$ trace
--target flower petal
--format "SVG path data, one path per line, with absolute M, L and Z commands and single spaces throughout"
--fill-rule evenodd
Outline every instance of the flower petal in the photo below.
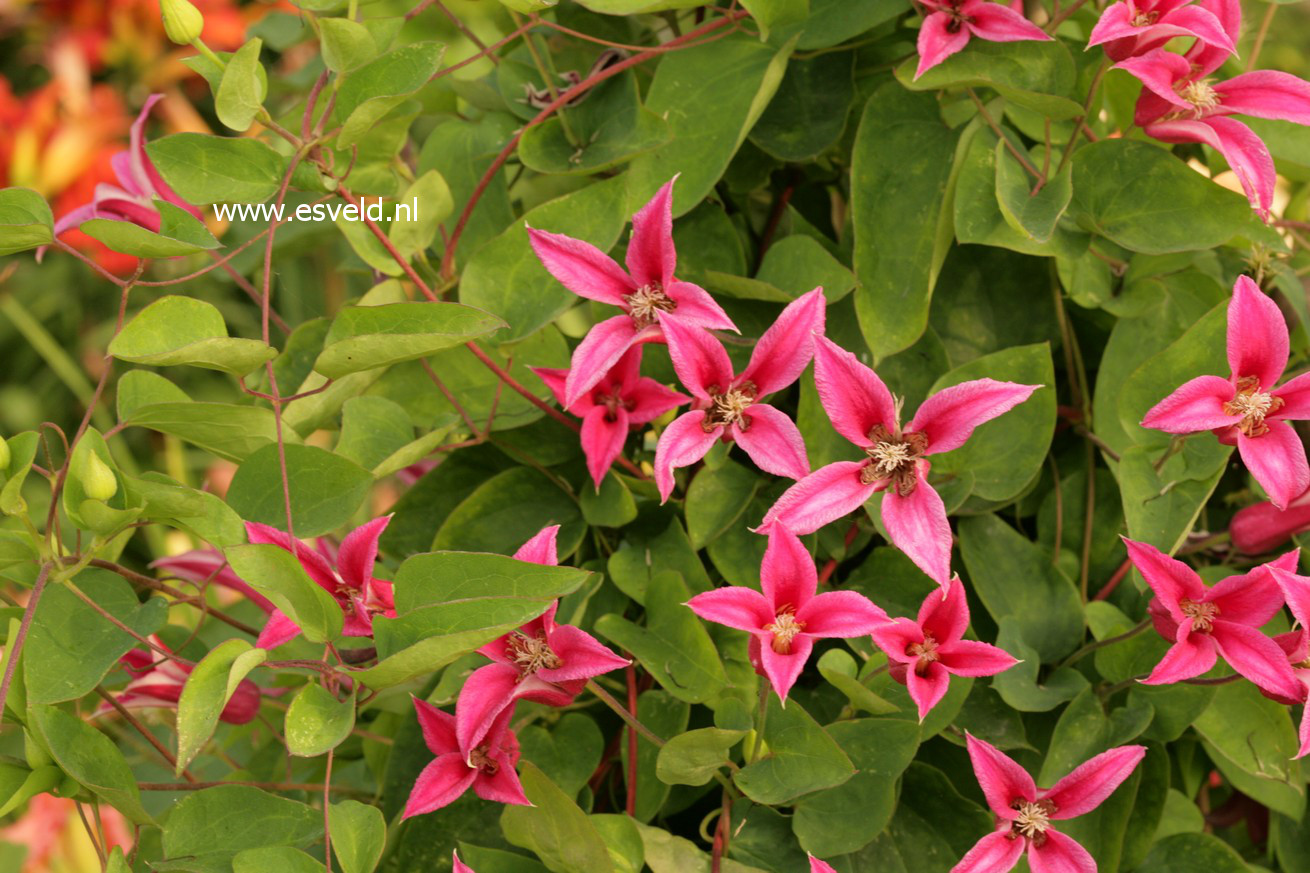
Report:
M 1168 611 L 1175 622 L 1181 623 L 1184 617 L 1178 605 L 1181 600 L 1201 601 L 1206 598 L 1207 588 L 1196 573 L 1184 563 L 1168 556 L 1152 545 L 1123 538 L 1129 558 Z
M 324 557 L 307 544 L 296 540 L 293 547 L 292 538 L 282 531 L 267 525 L 254 522 L 245 522 L 248 539 L 251 544 L 269 544 L 276 545 L 295 554 L 305 571 L 313 580 L 330 593 L 336 594 L 341 589 L 341 584 L 332 568 Z
M 1310 373 L 1303 373 L 1273 390 L 1272 394 L 1283 401 L 1284 406 L 1268 417 L 1283 420 L 1299 420 L 1310 419 Z
M 456 735 L 456 717 L 445 712 L 427 701 L 415 697 L 412 698 L 417 718 L 426 746 L 432 754 L 437 756 L 460 751 Z
M 1248 470 L 1264 489 L 1275 506 L 1283 508 L 1310 487 L 1310 468 L 1303 443 L 1290 425 L 1283 421 L 1265 420 L 1269 432 L 1257 437 L 1249 437 L 1239 433 L 1237 438 L 1239 452 Z
M 1202 375 L 1185 382 L 1155 405 L 1144 417 L 1141 423 L 1143 427 L 1159 430 L 1167 433 L 1182 434 L 1205 431 L 1238 423 L 1241 419 L 1240 415 L 1226 413 L 1223 408 L 1224 404 L 1231 401 L 1235 395 L 1234 385 L 1228 380 L 1214 375 Z
M 622 453 L 629 432 L 628 413 L 621 407 L 617 407 L 612 413 L 603 406 L 594 406 L 583 418 L 580 434 L 581 446 L 586 457 L 587 467 L 598 493 L 602 481 L 614 462 Z
M 789 416 L 769 404 L 755 404 L 748 407 L 745 412 L 747 426 L 732 424 L 731 431 L 733 438 L 750 457 L 760 469 L 771 474 L 799 480 L 809 474 L 810 470 L 804 441 L 796 425 Z
M 653 378 L 641 377 L 623 397 L 631 405 L 627 412 L 630 425 L 639 425 L 649 423 L 667 412 L 691 401 L 691 398 L 662 384 Z
M 1305 501 L 1305 494 L 1288 505 L 1286 509 L 1280 509 L 1267 500 L 1242 508 L 1235 513 L 1230 523 L 1229 530 L 1234 546 L 1240 551 L 1248 555 L 1261 554 L 1272 550 L 1288 540 L 1295 534 L 1310 529 L 1310 502 Z
M 1217 661 L 1217 648 L 1211 635 L 1191 632 L 1191 620 L 1180 624 L 1174 645 L 1169 649 L 1147 678 L 1140 682 L 1149 685 L 1165 685 L 1196 677 L 1210 670 Z
M 478 796 L 487 801 L 513 805 L 532 805 L 524 793 L 515 766 L 502 761 L 494 774 L 479 773 L 473 784 L 473 789 Z
M 1010 837 L 1011 829 L 1008 824 L 979 840 L 951 870 L 951 873 L 1005 873 L 1016 865 L 1026 849 L 1026 840 Z
M 785 701 L 789 691 L 803 670 L 812 650 L 812 638 L 804 634 L 799 634 L 791 642 L 788 654 L 781 654 L 774 651 L 771 645 L 772 635 L 767 633 L 756 633 L 756 639 L 760 641 L 759 650 L 760 665 L 764 674 L 769 680 L 780 700 Z
M 953 31 L 949 28 L 954 21 L 953 16 L 943 12 L 933 12 L 924 18 L 917 40 L 917 48 L 920 58 L 915 75 L 916 80 L 930 69 L 938 65 L 948 57 L 962 50 L 972 36 L 968 28 L 960 27 Z
M 1019 384 L 986 378 L 967 382 L 943 389 L 925 400 L 905 431 L 923 433 L 928 437 L 928 453 L 946 452 L 961 447 L 976 427 L 1003 414 L 1024 401 L 1040 386 Z
M 873 370 L 860 362 L 855 356 L 825 337 L 816 337 L 814 377 L 820 400 L 834 427 L 839 433 L 857 446 L 868 447 L 872 445 L 869 434 L 874 427 L 880 425 L 895 433 L 898 426 L 897 408 L 890 392 Z
M 870 635 L 874 629 L 891 621 L 885 611 L 863 595 L 854 591 L 843 590 L 820 593 L 808 601 L 797 613 L 797 619 L 805 622 L 804 632 L 809 635 L 826 638 L 854 638 Z
M 676 254 L 672 234 L 672 191 L 677 175 L 661 187 L 652 198 L 632 218 L 633 229 L 626 253 L 626 264 L 633 280 L 638 287 L 657 282 L 662 286 L 671 283 L 676 267 Z
M 1276 384 L 1287 364 L 1289 351 L 1289 333 L 1283 314 L 1273 299 L 1260 290 L 1253 280 L 1246 276 L 1240 276 L 1234 286 L 1227 313 L 1227 355 L 1234 379 L 1253 376 L 1258 378 L 1262 389 L 1268 390 Z
M 761 566 L 761 586 L 772 615 L 787 605 L 800 612 L 814 596 L 817 586 L 817 573 L 812 556 L 796 534 L 786 527 L 776 526 L 768 533 L 768 540 Z
M 757 532 L 766 533 L 776 524 L 802 535 L 815 531 L 824 525 L 857 509 L 877 491 L 877 483 L 865 484 L 861 482 L 861 472 L 869 462 L 837 462 L 820 468 L 787 489 L 767 512 Z
M 1053 829 L 1049 829 L 1044 833 L 1046 839 L 1040 847 L 1033 841 L 1029 841 L 1028 858 L 1031 873 L 1097 873 L 1097 867 L 1093 858 L 1077 841 Z
M 710 294 L 702 288 L 690 282 L 676 280 L 665 288 L 665 292 L 676 304 L 674 311 L 658 313 L 662 325 L 674 319 L 684 324 L 711 330 L 728 330 L 737 332 L 736 326 Z
M 953 674 L 968 677 L 990 676 L 1003 672 L 1018 663 L 1017 659 L 1001 648 L 980 641 L 958 640 L 938 648 L 939 662 Z
M 1248 126 L 1229 118 L 1213 115 L 1199 120 L 1190 119 L 1150 122 L 1142 125 L 1145 132 L 1151 136 L 1166 142 L 1194 142 L 1207 144 L 1221 153 L 1239 179 L 1252 207 L 1266 217 L 1271 207 L 1276 180 L 1275 165 L 1264 143 Z
M 474 782 L 478 772 L 468 767 L 457 751 L 439 756 L 421 771 L 410 793 L 402 818 L 407 818 L 431 812 L 446 806 L 458 799 Z
M 833 868 L 825 862 L 811 855 L 809 856 L 810 866 L 810 873 L 837 873 Z
M 256 641 L 255 647 L 271 651 L 301 634 L 301 628 L 290 618 L 280 610 L 274 610 L 269 616 Z
M 902 617 L 894 619 L 874 627 L 870 633 L 876 645 L 892 660 L 907 664 L 917 663 L 918 656 L 910 654 L 908 650 L 911 645 L 924 643 L 924 634 L 920 625 L 911 619 Z M 930 594 L 929 598 L 935 596 Z
M 564 407 L 571 408 L 604 377 L 607 373 L 638 340 L 638 335 L 631 318 L 625 314 L 598 323 L 592 327 L 573 353 L 565 387 Z
M 560 526 L 555 524 L 545 527 L 521 546 L 512 557 L 518 560 L 536 564 L 554 566 L 558 564 L 556 540 Z
M 701 328 L 673 319 L 662 325 L 672 363 L 681 383 L 699 400 L 708 405 L 713 394 L 726 392 L 734 382 L 734 371 L 726 351 L 721 343 L 709 332 Z
M 1303 628 L 1310 627 L 1310 577 L 1298 575 L 1294 571 L 1275 569 L 1271 572 L 1283 594 L 1287 605 L 1297 623 Z
M 900 549 L 925 573 L 940 585 L 947 586 L 950 580 L 950 557 L 952 537 L 942 498 L 926 481 L 922 464 L 917 472 L 917 486 L 909 496 L 902 497 L 894 489 L 888 489 L 882 504 L 882 519 L 893 545 Z
M 673 490 L 675 483 L 673 473 L 674 469 L 691 465 L 705 456 L 722 433 L 722 427 L 717 427 L 706 433 L 703 425 L 706 415 L 705 410 L 692 410 L 673 420 L 661 435 L 657 445 L 654 463 L 655 479 L 663 502 L 667 501 Z
M 1282 120 L 1302 125 L 1310 125 L 1310 82 L 1284 72 L 1269 70 L 1260 70 L 1241 74 L 1215 85 L 1214 89 L 1221 99 L 1224 110 L 1259 118 Z
M 637 284 L 613 259 L 592 244 L 561 234 L 552 233 L 528 227 L 527 232 L 531 246 L 547 271 L 570 291 L 582 297 L 627 309 L 625 297 L 637 289 Z
M 1260 687 L 1274 694 L 1294 698 L 1301 693 L 1301 685 L 1294 675 L 1283 650 L 1271 639 L 1255 628 L 1242 624 L 1216 619 L 1211 632 L 1221 654 L 1233 669 Z
M 1036 41 L 1048 41 L 1053 39 L 1039 27 L 1025 18 L 1022 14 L 1007 6 L 982 0 L 965 0 L 961 10 L 966 16 L 966 26 L 975 36 L 991 42 Z
M 1191 65 L 1181 56 L 1159 48 L 1141 55 L 1127 58 L 1114 65 L 1118 69 L 1124 70 L 1142 82 L 1148 92 L 1168 104 L 1190 111 L 1193 107 L 1176 91 L 1175 84 L 1187 80 L 1191 73 Z M 1142 119 L 1142 106 L 1140 102 L 1137 108 L 1137 124 L 1153 121 L 1154 117 Z
M 1060 779 L 1043 794 L 1043 798 L 1052 802 L 1057 807 L 1051 818 L 1057 820 L 1074 818 L 1092 811 L 1108 798 L 1133 772 L 1146 754 L 1146 747 L 1139 745 L 1128 745 L 1111 749 L 1088 760 Z
M 924 600 L 918 613 L 917 621 L 926 633 L 932 635 L 939 645 L 960 640 L 968 626 L 970 618 L 964 587 L 958 573 L 949 580 L 944 591 L 931 593 Z
M 519 694 L 523 674 L 517 666 L 505 663 L 492 663 L 481 666 L 469 675 L 457 698 L 455 716 L 455 737 L 458 749 L 465 753 L 481 745 L 493 723 L 507 707 L 512 707 Z
M 338 571 L 345 582 L 355 589 L 365 589 L 371 581 L 377 557 L 379 539 L 391 520 L 391 515 L 385 515 L 371 521 L 355 529 L 343 540 L 337 556 Z
M 759 632 L 766 625 L 774 621 L 776 614 L 772 606 L 763 594 L 753 589 L 739 586 L 729 586 L 694 595 L 686 604 L 700 618 L 740 630 L 751 632 Z
M 798 379 L 812 358 L 814 351 L 814 337 L 824 331 L 826 302 L 821 288 L 817 287 L 787 305 L 777 319 L 757 341 L 748 365 L 739 378 L 738 384 L 750 380 L 757 388 L 757 397 L 767 396 L 790 385 Z
M 932 662 L 927 664 L 926 670 L 922 675 L 913 666 L 907 670 L 905 676 L 907 692 L 916 705 L 920 722 L 924 720 L 931 709 L 937 705 L 948 690 L 950 674 L 941 663 Z
M 1037 789 L 1032 778 L 1024 768 L 993 746 L 966 732 L 966 745 L 977 780 L 990 808 L 999 818 L 1012 821 L 1018 815 L 1011 805 L 1016 801 L 1036 801 Z
M 454 850 L 452 858 L 452 873 L 476 873 L 472 869 L 462 862 L 458 855 L 458 850 Z
M 541 380 L 547 387 L 560 405 L 564 406 L 565 385 L 569 370 L 564 368 L 529 367 Z M 579 413 L 587 411 L 584 409 L 577 409 Z
M 559 668 L 541 668 L 536 675 L 545 682 L 562 683 L 582 679 L 588 679 L 629 665 L 631 661 L 617 655 L 585 631 L 570 625 L 558 625 L 548 639 L 549 648 L 563 661 Z
M 1206 600 L 1219 608 L 1219 615 L 1223 620 L 1258 627 L 1270 620 L 1283 606 L 1284 598 L 1268 564 L 1253 568 L 1249 573 L 1230 576 L 1216 583 L 1207 594 Z

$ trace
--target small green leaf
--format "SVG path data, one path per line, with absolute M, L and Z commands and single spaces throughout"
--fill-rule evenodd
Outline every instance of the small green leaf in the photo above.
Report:
M 220 83 L 215 92 L 215 110 L 221 122 L 231 129 L 241 132 L 246 131 L 262 107 L 266 86 L 260 76 L 261 64 L 259 58 L 263 42 L 258 37 L 247 42 L 227 60 Z
M 281 455 L 285 455 L 286 469 L 291 492 L 291 510 L 293 529 L 301 537 L 319 536 L 346 524 L 366 498 L 373 481 L 371 473 L 348 459 L 316 447 L 287 445 L 280 454 L 276 445 L 267 445 L 250 455 L 242 464 L 233 478 L 227 496 L 229 504 L 245 519 L 285 529 L 287 524 L 286 506 L 281 469 Z
M 179 776 L 200 751 L 213 733 L 222 711 L 244 677 L 267 657 L 267 650 L 254 648 L 248 641 L 241 639 L 230 639 L 213 648 L 195 667 L 187 678 L 178 702 L 177 715 L 178 749 L 176 771 Z
M 421 42 L 407 45 L 384 54 L 347 75 L 338 93 L 334 117 L 343 127 L 337 138 L 337 147 L 344 149 L 361 142 L 367 131 L 410 95 L 422 88 L 437 70 L 444 50 L 442 45 L 432 42 Z
M 699 550 L 715 540 L 743 515 L 762 483 L 761 479 L 755 472 L 736 462 L 730 460 L 716 468 L 704 467 L 698 472 L 688 488 L 686 502 L 687 533 L 693 548 Z
M 274 603 L 301 628 L 306 638 L 319 643 L 331 641 L 340 635 L 343 619 L 342 607 L 324 588 L 310 578 L 297 558 L 290 552 L 276 545 L 253 544 L 228 547 L 225 554 L 234 572 L 242 579 Z
M 178 437 L 221 458 L 240 463 L 260 449 L 275 443 L 277 435 L 276 420 L 271 410 L 261 407 L 209 402 L 188 401 L 152 403 L 132 409 L 126 423 Z M 299 445 L 302 439 L 294 430 L 283 428 L 283 442 L 289 445 Z
M 506 805 L 501 815 L 501 826 L 509 843 L 532 851 L 553 873 L 613 873 L 614 867 L 604 840 L 586 814 L 539 769 L 530 762 L 521 761 L 520 780 L 532 807 Z
M 660 749 L 657 764 L 657 776 L 665 784 L 698 786 L 708 783 L 716 772 L 730 759 L 729 751 L 746 733 L 742 731 L 720 729 L 711 727 L 694 730 L 673 737 Z
M 996 196 L 1002 212 L 1012 227 L 1038 242 L 1045 242 L 1050 239 L 1060 218 L 1068 207 L 1072 197 L 1072 171 L 1069 165 L 1058 171 L 1052 170 L 1039 192 L 1033 193 L 1036 182 L 1028 174 L 1004 142 L 998 141 L 996 148 Z
M 1082 107 L 1075 98 L 1076 68 L 1068 47 L 1060 40 L 1041 41 L 995 42 L 973 39 L 965 49 L 951 56 L 916 79 L 917 56 L 912 57 L 896 69 L 895 76 L 903 86 L 915 91 L 939 91 L 948 87 L 989 87 L 1015 103 L 1058 120 L 1073 118 L 1082 113 Z
M 122 753 L 109 738 L 82 720 L 51 705 L 31 706 L 29 724 L 62 771 L 122 813 L 132 822 L 142 825 L 153 825 L 154 821 L 141 805 L 137 782 Z
M 176 859 L 193 857 L 220 860 L 220 864 L 199 869 L 229 870 L 232 856 L 245 850 L 276 846 L 306 847 L 323 837 L 323 812 L 303 803 L 273 795 L 252 786 L 224 785 L 187 793 L 170 811 L 163 829 L 162 847 L 165 858 Z
M 1252 869 L 1233 848 L 1217 837 L 1207 833 L 1184 833 L 1168 837 L 1155 844 L 1141 865 L 1135 868 L 1138 873 L 1193 873 L 1204 870 L 1208 873 L 1248 873 Z
M 386 822 L 382 811 L 375 806 L 352 800 L 345 800 L 331 805 L 328 811 L 333 850 L 343 873 L 372 873 L 380 861 L 386 840 Z
M 154 204 L 161 217 L 160 231 L 156 233 L 132 222 L 98 218 L 93 218 L 79 225 L 80 230 L 103 243 L 112 250 L 142 258 L 168 258 L 188 255 L 219 248 L 220 244 L 202 223 L 185 210 L 171 203 L 156 199 Z
M 154 366 L 187 365 L 223 371 L 239 376 L 245 375 L 277 355 L 276 350 L 257 340 L 229 338 L 223 317 L 215 306 L 199 299 L 169 295 L 156 300 L 133 318 L 109 345 L 109 353 L 121 360 Z
M 267 873 L 274 870 L 284 873 L 321 873 L 325 868 L 323 863 L 304 851 L 288 846 L 269 846 L 244 850 L 233 856 L 231 865 L 233 873 Z
M 598 491 L 589 480 L 582 488 L 579 502 L 584 519 L 593 526 L 619 528 L 636 519 L 638 511 L 636 504 L 631 493 L 621 477 L 610 470 L 602 480 Z
M 348 737 L 355 724 L 355 697 L 353 691 L 346 699 L 339 699 L 329 691 L 314 681 L 305 685 L 292 701 L 286 713 L 284 733 L 288 750 L 293 755 L 303 757 L 316 757 L 333 749 Z
M 260 140 L 246 137 L 224 137 L 190 132 L 170 135 L 146 144 L 146 151 L 158 172 L 180 198 L 195 205 L 219 203 L 256 203 L 265 201 L 277 193 L 285 170 L 285 160 L 274 150 Z
M 53 240 L 53 217 L 49 206 L 45 199 L 35 191 L 25 188 L 0 188 L 0 257 L 50 244 Z
M 346 18 L 320 18 L 318 22 L 323 61 L 329 70 L 338 73 L 349 72 L 373 60 L 378 55 L 378 48 L 370 31 L 364 25 Z
M 429 170 L 412 183 L 399 198 L 393 209 L 395 214 L 388 232 L 389 238 L 398 251 L 407 258 L 430 247 L 440 226 L 454 211 L 454 203 L 450 190 L 441 174 L 435 170 Z M 405 219 L 399 218 L 398 213 L 400 207 L 408 207 Z
M 793 698 L 783 707 L 775 694 L 769 693 L 762 737 L 768 749 L 761 759 L 737 771 L 732 778 L 739 789 L 757 803 L 772 805 L 787 803 L 803 795 L 841 785 L 855 773 L 855 767 L 840 745 Z
M 315 363 L 315 370 L 330 378 L 339 378 L 348 374 L 427 357 L 441 350 L 472 341 L 505 326 L 503 321 L 478 309 L 456 303 L 396 303 L 387 305 L 346 307 L 339 312 L 326 337 L 324 349 Z

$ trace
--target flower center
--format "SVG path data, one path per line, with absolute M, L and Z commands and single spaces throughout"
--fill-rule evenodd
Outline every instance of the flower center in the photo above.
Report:
M 1138 11 L 1131 20 L 1132 27 L 1144 27 L 1154 25 L 1158 20 L 1161 14 L 1157 11 Z
M 1229 415 L 1240 415 L 1243 419 L 1236 425 L 1240 432 L 1249 437 L 1258 437 L 1268 432 L 1270 428 L 1265 422 L 1266 416 L 1281 409 L 1284 405 L 1283 399 L 1261 391 L 1258 377 L 1248 376 L 1237 380 L 1237 392 L 1233 399 L 1224 404 L 1223 411 Z
M 667 296 L 660 282 L 652 282 L 639 288 L 631 294 L 623 298 L 629 309 L 629 313 L 638 328 L 648 327 L 657 323 L 659 312 L 673 312 L 676 308 L 677 302 Z
M 923 642 L 909 645 L 906 649 L 907 654 L 918 659 L 914 671 L 921 676 L 925 675 L 929 668 L 930 664 L 939 660 L 938 643 L 932 635 L 925 633 Z
M 629 412 L 632 408 L 632 403 L 618 394 L 617 389 L 612 393 L 600 395 L 594 397 L 595 404 L 606 409 L 605 420 L 611 422 L 616 420 L 618 410 L 622 409 Z
M 1012 823 L 1010 837 L 1012 839 L 1021 836 L 1031 840 L 1034 846 L 1041 847 L 1046 841 L 1045 832 L 1050 828 L 1050 818 L 1056 811 L 1056 807 L 1051 801 L 1043 799 L 1036 801 L 1016 801 L 1012 806 L 1019 814 Z
M 1221 612 L 1216 604 L 1208 602 L 1198 602 L 1184 599 L 1178 604 L 1184 616 L 1192 620 L 1192 628 L 1196 631 L 1206 633 L 1211 632 L 1215 618 Z
M 747 381 L 723 393 L 717 386 L 710 386 L 707 390 L 711 397 L 711 404 L 702 423 L 703 430 L 708 433 L 719 427 L 736 424 L 744 430 L 749 428 L 750 420 L 745 415 L 745 410 L 755 402 L 757 389 L 753 382 Z
M 864 450 L 872 462 L 861 470 L 861 482 L 866 485 L 881 480 L 891 480 L 899 496 L 906 497 L 913 493 L 917 485 L 917 462 L 924 454 L 928 446 L 928 439 L 926 434 L 907 432 L 896 438 L 884 425 L 876 425 L 868 435 L 872 446 Z
M 506 648 L 506 655 L 520 670 L 524 679 L 542 669 L 555 669 L 562 666 L 563 660 L 551 650 L 546 641 L 544 633 L 540 632 L 535 636 L 530 637 L 520 632 L 516 632 L 510 635 Z
M 1219 95 L 1210 84 L 1210 80 L 1196 80 L 1176 87 L 1181 97 L 1193 106 L 1193 114 L 1195 118 L 1200 118 L 1218 108 L 1221 101 Z
M 482 772 L 493 777 L 499 770 L 499 763 L 489 755 L 489 746 L 483 745 L 473 749 L 469 754 L 467 762 L 469 767 Z
M 773 623 L 765 625 L 763 629 L 773 634 L 772 649 L 779 654 L 789 654 L 791 650 L 791 643 L 796 636 L 803 631 L 806 623 L 796 619 L 794 607 L 787 605 L 778 610 Z

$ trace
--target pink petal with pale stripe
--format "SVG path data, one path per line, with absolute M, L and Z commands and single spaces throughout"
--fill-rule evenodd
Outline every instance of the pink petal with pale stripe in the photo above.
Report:
M 688 466 L 703 458 L 709 451 L 724 429 L 720 426 L 706 432 L 703 425 L 706 415 L 705 410 L 692 410 L 673 420 L 661 435 L 657 444 L 654 464 L 655 480 L 661 496 L 661 502 L 667 501 L 674 488 L 675 482 L 673 472 L 676 468 Z
M 632 222 L 633 228 L 626 255 L 626 263 L 632 278 L 637 286 L 657 283 L 663 287 L 672 281 L 676 266 L 676 255 L 672 234 L 672 191 L 677 175 L 661 187 L 650 201 L 633 216 Z
M 800 480 L 809 474 L 810 470 L 804 441 L 795 423 L 786 414 L 767 404 L 755 404 L 748 407 L 745 412 L 747 426 L 733 424 L 730 429 L 733 439 L 751 458 L 760 469 L 774 475 Z
M 917 471 L 917 485 L 912 493 L 903 497 L 893 489 L 888 489 L 882 502 L 882 519 L 893 545 L 900 549 L 925 573 L 942 587 L 950 583 L 950 557 L 952 537 L 943 502 L 938 494 L 926 480 L 924 464 Z
M 817 573 L 813 559 L 797 535 L 788 529 L 780 527 L 770 532 L 761 567 L 761 586 L 766 600 L 774 613 L 788 606 L 797 612 L 801 611 L 814 596 L 817 586 Z
M 1256 438 L 1239 433 L 1237 439 L 1239 452 L 1248 470 L 1266 492 L 1275 506 L 1284 507 L 1310 487 L 1310 468 L 1303 443 L 1290 425 L 1283 421 L 1265 420 L 1268 432 Z
M 958 26 L 953 32 L 951 27 L 955 22 L 954 16 L 945 12 L 933 12 L 925 17 L 917 38 L 917 48 L 920 58 L 915 75 L 916 80 L 930 69 L 938 65 L 948 57 L 961 51 L 969 41 L 971 34 L 968 28 Z
M 1254 117 L 1287 121 L 1302 125 L 1310 125 L 1310 82 L 1284 72 L 1269 70 L 1261 70 L 1241 74 L 1213 86 L 1221 98 L 1223 110 Z
M 1073 839 L 1053 829 L 1048 829 L 1045 833 L 1046 839 L 1041 846 L 1030 840 L 1027 855 L 1031 873 L 1097 873 L 1096 863 L 1086 849 Z
M 1007 6 L 982 0 L 965 0 L 961 7 L 961 13 L 965 16 L 966 26 L 974 36 L 993 42 L 1036 41 L 1049 41 L 1053 39 L 1039 27 L 1026 19 L 1022 14 Z
M 582 297 L 627 309 L 625 298 L 638 287 L 631 277 L 605 253 L 590 243 L 567 236 L 527 227 L 527 231 L 531 247 L 548 272 L 569 290 Z
M 879 489 L 878 483 L 866 484 L 861 481 L 861 473 L 868 465 L 868 461 L 858 462 L 838 462 L 822 467 L 787 489 L 768 511 L 756 532 L 767 533 L 776 526 L 784 527 L 797 534 L 807 534 L 858 509 Z
M 816 637 L 827 638 L 855 638 L 869 635 L 878 627 L 891 621 L 886 612 L 860 593 L 853 591 L 828 591 L 813 597 L 796 614 L 797 620 L 805 622 L 805 633 Z
M 560 526 L 555 524 L 545 527 L 520 547 L 512 557 L 518 560 L 536 564 L 553 566 L 558 565 L 557 548 L 557 537 Z
M 815 288 L 787 305 L 777 319 L 759 339 L 753 351 L 748 365 L 739 378 L 738 385 L 749 380 L 756 386 L 758 398 L 769 395 L 790 385 L 798 379 L 814 355 L 814 337 L 824 331 L 826 302 L 821 288 Z
M 680 381 L 697 399 L 706 404 L 711 401 L 711 389 L 716 393 L 725 393 L 734 383 L 733 368 L 726 351 L 718 340 L 706 330 L 671 319 L 663 327 L 670 357 Z
M 573 352 L 565 387 L 564 406 L 570 409 L 592 389 L 639 339 L 638 332 L 631 318 L 626 315 L 620 315 L 595 324 Z
M 1234 398 L 1236 392 L 1233 385 L 1229 380 L 1213 375 L 1202 375 L 1185 382 L 1155 405 L 1143 418 L 1141 426 L 1169 433 L 1182 434 L 1198 432 L 1233 425 L 1241 421 L 1242 416 L 1225 412 L 1223 406 Z
M 1017 801 L 1035 801 L 1037 797 L 1037 788 L 1032 778 L 1025 769 L 992 745 L 971 735 L 966 732 L 966 746 L 977 780 L 987 802 L 993 813 L 1003 820 L 1013 821 L 1018 814 L 1012 805 Z
M 1273 640 L 1252 626 L 1216 619 L 1211 633 L 1220 653 L 1233 669 L 1263 689 L 1280 696 L 1294 698 L 1301 692 L 1301 685 L 1293 674 L 1285 653 Z
M 754 633 L 762 630 L 764 626 L 774 621 L 776 612 L 764 595 L 753 589 L 737 586 L 731 586 L 704 592 L 693 597 L 685 604 L 700 618 L 740 630 Z
M 1026 841 L 1022 839 L 1011 839 L 1011 827 L 1006 825 L 1000 829 L 982 838 L 969 851 L 952 869 L 950 873 L 1005 873 L 1013 868 L 1025 851 Z
M 1039 386 L 1005 382 L 986 378 L 966 382 L 943 389 L 925 400 L 910 423 L 906 427 L 906 431 L 926 434 L 929 441 L 927 452 L 931 454 L 953 450 L 963 445 L 975 428 L 1001 415 L 1028 399 Z
M 815 383 L 821 402 L 835 429 L 844 437 L 859 447 L 870 447 L 872 443 L 868 435 L 874 427 L 880 425 L 895 433 L 899 426 L 896 404 L 886 386 L 872 369 L 862 363 L 852 354 L 825 337 L 815 339 Z
M 587 466 L 597 492 L 599 492 L 602 481 L 616 459 L 621 455 L 629 430 L 628 414 L 621 406 L 612 411 L 598 405 L 587 412 L 583 419 L 580 434 L 581 445 L 587 462 Z
M 1057 807 L 1051 818 L 1055 820 L 1070 819 L 1090 812 L 1101 804 L 1132 774 L 1146 754 L 1147 748 L 1138 744 L 1118 747 L 1097 755 L 1077 767 L 1059 780 L 1043 794 L 1043 798 L 1051 801 Z

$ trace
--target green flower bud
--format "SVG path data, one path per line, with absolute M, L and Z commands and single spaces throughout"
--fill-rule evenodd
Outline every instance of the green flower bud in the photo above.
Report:
M 204 24 L 204 17 L 188 0 L 160 0 L 161 11 L 166 34 L 171 41 L 180 45 L 188 45 L 200 38 Z
M 93 452 L 88 452 L 87 460 L 81 475 L 81 484 L 86 497 L 107 502 L 118 491 L 118 484 L 116 476 L 111 468 L 107 465 Z
M 7 443 L 3 437 L 0 437 L 0 473 L 8 469 L 11 459 L 11 451 Z

